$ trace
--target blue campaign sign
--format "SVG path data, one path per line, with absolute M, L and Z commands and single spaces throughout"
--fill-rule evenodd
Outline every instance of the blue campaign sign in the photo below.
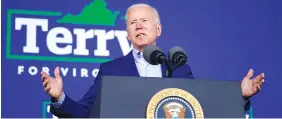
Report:
M 188 55 L 188 64 L 190 65 L 195 78 L 215 80 L 242 80 L 250 68 L 254 68 L 255 76 L 264 71 L 266 77 L 262 89 L 258 94 L 251 98 L 252 105 L 249 117 L 264 118 L 282 117 L 282 94 L 278 92 L 282 90 L 280 85 L 282 82 L 280 76 L 282 69 L 282 37 L 281 32 L 282 22 L 282 1 L 278 0 L 266 1 L 255 1 L 233 0 L 224 1 L 216 0 L 193 1 L 185 0 L 176 1 L 150 0 L 143 1 L 121 0 L 75 0 L 71 1 L 63 0 L 26 0 L 22 1 L 18 0 L 3 0 L 2 3 L 2 65 L 2 118 L 50 118 L 54 116 L 49 112 L 50 97 L 45 93 L 42 85 L 40 72 L 45 71 L 54 76 L 54 68 L 59 65 L 64 84 L 64 91 L 74 100 L 79 100 L 93 83 L 99 71 L 99 64 L 127 54 L 132 48 L 131 44 L 127 37 L 125 18 L 126 11 L 129 6 L 135 3 L 146 3 L 154 7 L 159 11 L 162 27 L 163 27 L 162 34 L 157 40 L 157 44 L 166 52 L 172 47 L 177 45 L 185 49 Z

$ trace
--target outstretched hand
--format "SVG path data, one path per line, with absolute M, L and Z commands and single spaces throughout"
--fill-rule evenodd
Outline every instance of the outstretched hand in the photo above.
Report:
M 54 78 L 50 76 L 45 72 L 41 72 L 41 74 L 44 90 L 48 95 L 56 99 L 57 99 L 62 95 L 63 81 L 60 75 L 59 68 L 60 67 L 56 67 L 54 71 L 55 78 Z
M 250 78 L 252 78 L 254 74 L 254 70 L 252 69 L 250 69 L 246 76 L 244 78 L 241 83 L 242 95 L 247 98 L 251 97 L 256 94 L 261 90 L 261 87 L 264 81 L 264 77 L 265 77 L 264 73 L 259 74 L 259 75 L 252 79 Z

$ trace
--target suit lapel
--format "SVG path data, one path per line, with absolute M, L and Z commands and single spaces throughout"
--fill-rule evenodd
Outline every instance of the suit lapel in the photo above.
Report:
M 127 74 L 125 75 L 132 76 L 137 76 L 141 77 L 140 76 L 138 72 L 138 70 L 136 66 L 134 57 L 133 56 L 132 51 L 130 52 L 125 56 L 123 61 L 125 61 L 121 64 L 124 64 L 124 69 Z

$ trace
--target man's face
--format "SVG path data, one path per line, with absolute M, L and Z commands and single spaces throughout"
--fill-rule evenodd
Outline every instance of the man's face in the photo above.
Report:
M 132 43 L 134 47 L 140 49 L 138 50 L 143 50 L 143 48 L 147 45 L 152 44 L 156 44 L 156 40 L 159 35 L 160 37 L 161 31 L 161 25 L 156 22 L 154 18 L 154 13 L 152 9 L 153 8 L 145 7 L 134 7 L 136 8 L 132 8 L 128 13 L 127 20 L 127 24 L 128 38 Z

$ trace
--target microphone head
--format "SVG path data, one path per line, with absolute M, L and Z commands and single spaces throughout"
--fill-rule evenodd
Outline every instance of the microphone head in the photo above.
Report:
M 165 58 L 165 55 L 160 48 L 155 45 L 149 45 L 145 47 L 144 50 L 143 55 L 145 60 L 149 63 L 153 65 L 157 65 L 162 63 L 162 61 L 160 61 L 160 57 L 164 56 Z
M 176 65 L 176 67 L 180 66 L 185 64 L 187 60 L 187 56 L 185 50 L 182 48 L 178 46 L 176 46 L 174 47 L 169 50 L 168 57 L 172 64 Z

